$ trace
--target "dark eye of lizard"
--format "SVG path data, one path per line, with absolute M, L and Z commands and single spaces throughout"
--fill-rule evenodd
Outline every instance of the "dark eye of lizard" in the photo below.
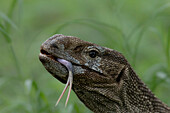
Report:
M 89 55 L 91 58 L 95 58 L 98 54 L 98 52 L 94 50 L 92 50 L 89 52 Z

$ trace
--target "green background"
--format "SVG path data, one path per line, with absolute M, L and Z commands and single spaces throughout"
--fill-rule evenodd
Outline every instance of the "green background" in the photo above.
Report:
M 66 108 L 64 106 L 66 94 L 57 107 L 54 106 L 65 85 L 61 83 L 50 75 L 45 69 L 38 58 L 40 46 L 43 42 L 51 36 L 57 33 L 67 35 L 76 36 L 84 40 L 99 44 L 99 45 L 111 48 L 123 53 L 138 75 L 159 98 L 168 105 L 170 105 L 170 0 L 1 0 L 0 3 L 0 113 L 91 113 L 77 97 L 72 90 L 70 99 Z

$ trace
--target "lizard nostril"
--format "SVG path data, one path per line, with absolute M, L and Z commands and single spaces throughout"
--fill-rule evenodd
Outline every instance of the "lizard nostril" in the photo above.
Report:
M 60 48 L 54 43 L 52 45 L 51 43 L 51 47 L 58 49 Z

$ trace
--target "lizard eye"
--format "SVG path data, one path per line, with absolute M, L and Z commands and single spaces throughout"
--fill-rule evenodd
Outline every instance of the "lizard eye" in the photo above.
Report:
M 89 55 L 91 58 L 95 58 L 98 54 L 98 52 L 94 50 L 92 50 L 89 52 Z

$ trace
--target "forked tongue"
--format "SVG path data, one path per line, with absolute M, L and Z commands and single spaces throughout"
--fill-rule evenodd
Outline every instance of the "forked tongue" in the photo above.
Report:
M 65 66 L 68 70 L 69 74 L 66 85 L 63 91 L 58 100 L 59 101 L 57 101 L 55 106 L 57 106 L 62 97 L 67 89 L 69 85 L 70 85 L 67 97 L 65 105 L 66 108 L 69 98 L 72 87 L 73 79 L 73 70 L 71 62 L 68 61 L 63 59 L 57 59 L 58 61 L 59 62 Z

